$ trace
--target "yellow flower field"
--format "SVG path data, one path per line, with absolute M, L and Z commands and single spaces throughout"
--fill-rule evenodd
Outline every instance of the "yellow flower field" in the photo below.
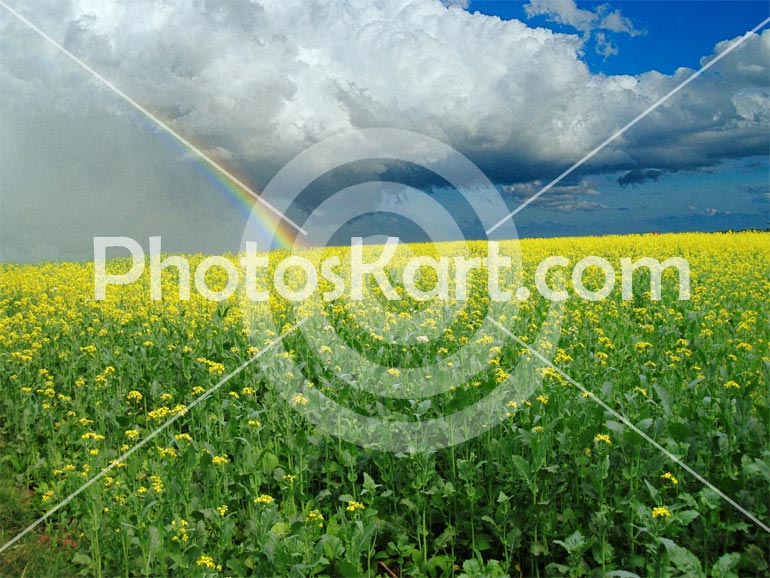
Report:
M 416 301 L 400 285 L 398 270 L 408 256 L 486 252 L 486 243 L 402 246 L 389 273 L 401 300 L 389 302 L 373 284 L 364 288 L 365 298 L 292 302 L 272 293 L 268 302 L 250 302 L 237 295 L 217 303 L 192 292 L 190 300 L 179 300 L 175 270 L 163 271 L 163 300 L 151 301 L 149 272 L 133 285 L 108 287 L 106 301 L 94 300 L 94 263 L 0 264 L 0 473 L 6 487 L 28 496 L 31 523 L 98 475 L 91 484 L 0 556 L 0 567 L 15 568 L 17 547 L 41 541 L 64 552 L 63 573 L 103 576 L 398 575 L 430 576 L 583 575 L 623 570 L 639 576 L 762 575 L 770 571 L 766 531 L 600 405 L 599 399 L 763 523 L 770 524 L 770 391 L 770 236 L 766 233 L 641 235 L 503 242 L 502 249 L 521 252 L 522 269 L 506 278 L 529 289 L 530 298 L 491 303 L 484 269 L 470 272 L 467 299 Z M 572 265 L 589 254 L 604 258 L 620 272 L 620 258 L 686 258 L 691 270 L 691 299 L 680 301 L 672 269 L 664 272 L 661 301 L 650 299 L 649 275 L 635 275 L 632 299 L 623 299 L 619 280 L 606 300 L 588 301 L 571 294 L 559 312 L 535 290 L 536 265 L 553 254 L 567 257 Z M 484 400 L 514 376 L 527 386 L 499 402 L 500 423 L 485 415 L 479 431 L 463 431 L 462 441 L 423 451 L 386 451 L 401 433 L 395 422 L 438 420 Z M 309 416 L 321 397 L 379 424 L 376 432 L 352 422 L 319 424 Z M 27 524 L 0 517 L 0 541 L 7 542 Z M 349 248 L 301 250 L 309 260 L 345 255 Z M 335 428 L 362 435 L 361 446 L 334 435 Z M 206 276 L 212 290 L 227 280 L 213 267 Z M 437 279 L 429 272 L 416 283 L 427 292 Z M 587 270 L 586 287 L 602 283 L 598 270 Z M 518 341 L 483 321 L 493 315 Z M 126 271 L 127 259 L 109 261 L 108 271 Z M 288 283 L 296 289 L 304 280 L 292 272 Z M 517 373 L 518 364 L 530 364 L 531 374 Z M 271 252 L 271 267 L 286 253 Z M 192 268 L 205 257 L 190 256 Z M 322 291 L 335 288 L 321 279 Z

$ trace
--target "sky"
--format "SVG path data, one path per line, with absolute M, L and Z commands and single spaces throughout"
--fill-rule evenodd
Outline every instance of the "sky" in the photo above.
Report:
M 444 0 L 300 1 L 232 0 L 226 3 L 201 0 L 115 2 L 100 0 L 34 0 L 7 3 L 254 190 L 261 192 L 292 158 L 336 135 L 379 127 L 407 130 L 448 145 L 475 163 L 511 211 L 769 16 L 768 2 L 615 1 L 533 0 L 519 2 Z M 147 237 L 162 235 L 164 251 L 218 253 L 238 250 L 250 207 L 195 155 L 0 7 L 0 260 L 20 261 L 92 259 L 93 236 L 130 236 L 147 247 Z M 762 29 L 518 214 L 505 234 L 525 237 L 766 228 L 770 218 L 770 30 Z M 334 237 L 398 235 L 413 241 L 440 227 L 435 202 L 448 211 L 464 236 L 483 237 L 485 229 L 470 212 L 490 189 L 468 189 L 469 203 L 431 170 L 409 163 L 375 158 L 338 167 L 312 182 L 285 211 L 299 223 L 312 216 L 320 230 L 326 226 L 321 205 L 339 191 L 366 182 L 389 181 L 389 185 L 351 188 L 348 202 L 363 213 Z M 398 214 L 416 214 L 421 223 L 409 223 Z M 276 203 L 290 202 L 273 189 Z

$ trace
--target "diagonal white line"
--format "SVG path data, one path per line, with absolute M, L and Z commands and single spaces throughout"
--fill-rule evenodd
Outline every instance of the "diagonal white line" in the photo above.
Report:
M 526 349 L 544 363 L 556 371 L 564 378 L 579 389 L 591 399 L 633 431 L 694 477 L 713 491 L 766 532 L 770 533 L 770 527 L 764 523 L 719 489 L 648 435 L 635 426 L 624 416 L 588 390 L 580 383 L 570 377 L 541 354 L 516 336 L 504 326 L 494 319 L 490 318 L 491 322 L 508 336 Z
M 147 436 L 87 481 L 79 488 L 69 495 L 12 539 L 0 547 L 0 554 L 14 544 L 92 485 L 145 445 L 170 426 L 178 419 L 189 412 L 193 408 L 207 399 L 231 379 L 241 372 L 264 354 L 274 348 L 287 336 L 293 332 L 309 319 L 304 318 L 268 346 L 246 361 L 222 379 L 204 394 L 197 398 L 182 411 L 176 414 Z
M 685 87 L 702 74 L 742 44 L 755 33 L 770 22 L 770 17 L 768 17 L 714 58 L 625 125 L 610 136 L 599 145 L 545 186 L 526 200 L 518 207 L 487 230 L 485 234 L 488 235 L 493 232 L 573 172 L 592 158 L 607 146 Z
M 131 97 L 81 59 L 75 55 L 20 13 L 8 5 L 4 0 L 0 0 L 0 6 L 20 21 L 63 54 L 102 83 L 110 90 L 124 100 L 163 130 L 173 136 L 199 157 L 236 184 L 280 219 L 285 221 L 301 234 L 307 235 L 307 232 L 268 201 L 264 199 L 251 188 L 222 166 L 146 108 Z

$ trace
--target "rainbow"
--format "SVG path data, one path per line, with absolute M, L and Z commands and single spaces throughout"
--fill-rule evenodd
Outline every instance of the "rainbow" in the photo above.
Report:
M 23 15 L 0 0 L 0 7 L 6 10 L 35 33 L 85 71 L 98 80 L 108 89 L 121 98 L 144 116 L 145 122 L 151 121 L 155 129 L 161 129 L 160 135 L 173 146 L 193 152 L 197 156 L 196 163 L 207 174 L 220 190 L 224 191 L 255 216 L 266 232 L 272 235 L 271 246 L 287 248 L 294 245 L 295 230 L 300 230 L 306 234 L 299 226 L 292 222 L 266 201 L 259 201 L 260 195 L 251 188 L 228 168 L 223 166 L 209 157 L 200 146 L 180 134 L 165 121 L 127 94 L 108 79 L 37 26 Z
M 299 245 L 301 235 L 285 220 L 280 218 L 268 208 L 257 200 L 252 191 L 245 189 L 235 181 L 203 160 L 195 159 L 196 170 L 201 174 L 232 202 L 241 209 L 248 216 L 252 215 L 264 231 L 272 236 L 271 249 L 289 248 Z M 244 179 L 237 177 L 243 183 Z M 228 168 L 228 172 L 233 173 Z
M 272 236 L 270 249 L 290 248 L 300 245 L 300 236 L 292 224 L 285 219 L 280 218 L 274 211 L 258 200 L 259 196 L 254 190 L 245 184 L 246 180 L 229 167 L 225 167 L 219 162 L 215 163 L 201 151 L 205 146 L 194 142 L 170 129 L 167 124 L 161 122 L 156 118 L 142 119 L 152 131 L 156 132 L 161 139 L 176 150 L 187 155 L 191 152 L 195 153 L 193 164 L 198 173 L 202 175 L 248 216 L 253 215 L 264 231 Z

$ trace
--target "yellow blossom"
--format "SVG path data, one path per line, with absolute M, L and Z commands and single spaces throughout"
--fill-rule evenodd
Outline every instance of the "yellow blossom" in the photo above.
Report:
M 162 458 L 166 457 L 175 458 L 177 457 L 177 451 L 173 448 L 156 447 L 156 449 Z
M 172 521 L 171 525 L 173 530 L 174 530 L 175 534 L 172 538 L 172 541 L 180 542 L 187 542 L 189 538 L 187 528 L 189 524 L 185 519 L 180 519 Z
M 673 485 L 677 485 L 678 483 L 678 479 L 670 472 L 666 472 L 660 476 L 662 479 L 669 480 Z
M 217 570 L 217 566 L 214 561 L 212 557 L 207 555 L 201 555 L 196 562 L 196 566 L 203 567 L 213 570 Z
M 652 344 L 648 342 L 640 341 L 635 344 L 635 349 L 637 353 L 643 353 L 654 346 Z
M 594 442 L 597 443 L 604 443 L 608 445 L 612 445 L 612 441 L 609 435 L 605 434 L 597 434 L 594 438 Z
M 164 489 L 164 485 L 162 480 L 158 475 L 150 476 L 150 482 L 154 492 L 159 495 Z
M 324 515 L 318 510 L 312 510 L 307 514 L 306 521 L 309 523 L 317 523 L 318 527 L 323 527 Z
M 358 510 L 362 510 L 366 508 L 363 504 L 359 502 L 354 500 L 349 500 L 346 509 L 347 511 L 354 512 Z

